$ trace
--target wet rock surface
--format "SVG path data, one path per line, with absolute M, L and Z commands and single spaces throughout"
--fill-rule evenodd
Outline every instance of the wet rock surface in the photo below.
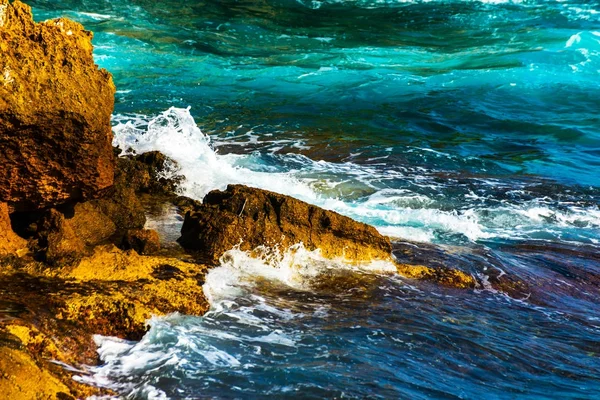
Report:
M 225 252 L 238 245 L 243 250 L 253 250 L 260 246 L 278 247 L 284 250 L 293 245 L 301 243 L 309 250 L 320 249 L 322 255 L 328 258 L 341 258 L 353 262 L 377 260 L 391 260 L 391 245 L 389 239 L 380 234 L 371 226 L 358 222 L 334 212 L 322 209 L 291 197 L 264 190 L 238 185 L 229 185 L 226 191 L 213 191 L 206 195 L 202 204 L 186 214 L 180 242 L 183 246 L 198 251 L 216 260 Z
M 178 170 L 177 163 L 161 153 L 156 151 L 152 151 L 138 155 L 128 155 L 117 158 L 117 173 L 116 180 L 122 179 L 127 182 L 129 187 L 138 193 L 149 193 L 157 195 L 174 196 L 176 192 L 177 185 L 185 178 L 172 172 Z
M 29 6 L 17 1 L 0 0 L 2 11 L 0 30 L 0 201 L 6 202 L 12 210 L 22 211 L 39 209 L 74 201 L 79 201 L 100 196 L 102 191 L 113 184 L 114 170 L 114 157 L 111 145 L 112 137 L 110 118 L 113 109 L 115 88 L 110 74 L 95 65 L 92 55 L 92 33 L 84 30 L 80 24 L 63 18 L 35 24 Z

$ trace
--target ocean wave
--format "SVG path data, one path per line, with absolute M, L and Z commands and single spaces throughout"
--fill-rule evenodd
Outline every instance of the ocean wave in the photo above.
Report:
M 229 184 L 243 184 L 289 195 L 375 226 L 384 234 L 401 239 L 431 242 L 465 240 L 473 242 L 497 238 L 508 239 L 547 239 L 589 242 L 598 239 L 597 231 L 600 226 L 600 209 L 594 203 L 565 201 L 549 198 L 547 193 L 539 198 L 533 193 L 527 193 L 519 182 L 504 182 L 498 179 L 473 179 L 468 189 L 457 187 L 454 181 L 440 181 L 434 171 L 391 164 L 362 164 L 354 162 L 332 162 L 311 159 L 301 154 L 262 154 L 259 150 L 245 154 L 222 154 L 212 146 L 210 137 L 199 130 L 189 109 L 171 108 L 157 116 L 119 115 L 114 117 L 114 143 L 127 153 L 135 152 L 160 151 L 178 163 L 167 174 L 183 174 L 186 178 L 179 187 L 182 194 L 200 200 L 211 190 L 224 189 Z M 255 131 L 254 143 L 260 143 L 260 135 Z M 423 154 L 438 154 L 424 148 Z M 420 150 L 410 147 L 411 152 Z

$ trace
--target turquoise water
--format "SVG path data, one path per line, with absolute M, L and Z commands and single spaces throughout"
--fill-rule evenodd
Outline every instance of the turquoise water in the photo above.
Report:
M 208 281 L 213 310 L 204 318 L 177 316 L 154 320 L 149 334 L 138 344 L 98 338 L 103 364 L 90 379 L 96 384 L 113 387 L 129 398 L 260 398 L 264 397 L 349 398 L 595 398 L 600 388 L 600 177 L 600 4 L 587 1 L 394 1 L 390 0 L 122 1 L 30 1 L 39 20 L 63 15 L 79 21 L 94 33 L 96 63 L 112 72 L 118 89 L 114 117 L 115 144 L 138 151 L 159 149 L 176 160 L 187 179 L 180 191 L 198 199 L 212 189 L 238 182 L 290 194 L 373 225 L 396 240 L 395 254 L 400 260 L 457 267 L 478 277 L 478 290 L 460 291 L 389 276 L 383 268 L 359 272 L 311 258 L 295 264 L 265 265 L 233 250 Z M 498 289 L 502 278 L 521 282 L 515 290 Z M 334 285 L 319 285 L 328 278 Z

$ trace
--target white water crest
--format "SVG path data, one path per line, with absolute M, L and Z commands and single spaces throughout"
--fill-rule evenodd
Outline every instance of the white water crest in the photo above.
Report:
M 311 189 L 294 178 L 292 173 L 282 173 L 257 171 L 241 166 L 249 156 L 241 155 L 219 155 L 210 145 L 210 138 L 198 128 L 188 108 L 184 109 L 173 107 L 153 118 L 147 118 L 140 116 L 120 122 L 113 128 L 115 135 L 113 144 L 128 152 L 134 151 L 139 154 L 150 151 L 159 151 L 177 162 L 179 166 L 179 170 L 186 178 L 180 189 L 184 195 L 201 200 L 210 191 L 216 189 L 225 189 L 228 184 L 245 184 L 305 199 L 315 198 L 315 194 Z M 171 173 L 178 173 L 176 169 Z M 122 120 L 118 115 L 117 120 Z
M 311 285 L 322 275 L 326 274 L 330 271 L 339 270 L 361 271 L 375 273 L 392 274 L 396 272 L 396 267 L 391 261 L 374 261 L 359 263 L 349 263 L 339 259 L 327 259 L 321 256 L 319 250 L 309 251 L 300 243 L 282 251 L 278 249 L 259 248 L 251 252 L 241 250 L 237 247 L 226 252 L 220 259 L 220 266 L 208 272 L 203 290 L 213 310 L 221 310 L 225 308 L 228 301 L 245 293 L 251 293 L 255 282 L 263 280 L 274 281 L 298 290 L 311 290 Z

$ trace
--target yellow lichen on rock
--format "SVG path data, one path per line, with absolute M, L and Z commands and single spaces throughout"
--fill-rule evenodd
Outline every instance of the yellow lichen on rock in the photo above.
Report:
M 151 317 L 176 312 L 192 315 L 202 315 L 210 308 L 202 290 L 203 277 L 206 272 L 206 266 L 185 262 L 174 258 L 141 256 L 132 250 L 122 251 L 112 245 L 97 246 L 92 255 L 83 259 L 73 268 L 68 268 L 62 271 L 56 270 L 51 273 L 58 277 L 92 285 L 93 291 L 78 291 L 64 297 L 58 308 L 58 318 L 80 324 L 85 324 L 86 328 L 95 333 L 130 338 L 139 338 L 145 331 L 145 323 Z
M 448 286 L 459 288 L 474 288 L 476 284 L 476 281 L 474 277 L 462 271 L 448 268 L 433 268 L 421 265 L 414 265 L 398 263 L 396 265 L 398 273 L 403 276 L 412 279 L 425 280 L 434 282 Z
M 68 387 L 46 369 L 40 368 L 30 354 L 22 350 L 6 347 L 0 347 L 0 393 L 2 398 L 14 400 L 28 400 L 33 399 L 46 400 L 60 400 L 75 399 Z
M 59 360 L 64 360 L 64 358 L 54 342 L 41 332 L 33 327 L 24 325 L 10 324 L 3 327 L 7 332 L 18 338 L 22 343 L 25 346 L 33 353 L 39 354 L 43 357 Z
M 133 281 L 145 279 L 156 279 L 156 270 L 159 265 L 168 264 L 183 271 L 197 273 L 205 271 L 206 267 L 197 264 L 187 263 L 173 258 L 146 256 L 141 256 L 132 250 L 123 251 L 113 245 L 97 246 L 91 256 L 83 258 L 80 263 L 60 276 L 81 281 L 101 280 L 102 281 Z

